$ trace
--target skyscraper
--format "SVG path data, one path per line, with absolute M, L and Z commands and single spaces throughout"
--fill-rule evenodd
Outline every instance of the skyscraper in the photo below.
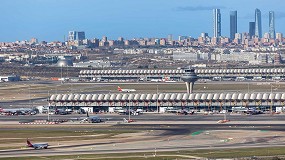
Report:
M 270 38 L 276 39 L 275 38 L 275 18 L 274 11 L 269 11 L 269 30 Z
M 213 12 L 213 37 L 220 37 L 221 35 L 221 16 L 220 9 L 214 9 Z
M 230 38 L 232 41 L 235 37 L 235 33 L 237 33 L 237 11 L 231 11 L 230 14 Z
M 251 39 L 255 34 L 255 22 L 249 22 L 249 35 Z
M 257 37 L 262 38 L 262 30 L 261 15 L 261 11 L 258 9 L 256 9 L 255 12 L 255 36 L 259 36 Z
M 169 34 L 167 40 L 169 42 L 170 42 L 174 39 L 172 39 L 172 34 Z
M 81 40 L 85 39 L 85 32 L 83 31 L 69 31 L 68 38 L 69 41 Z
M 68 41 L 72 41 L 76 40 L 76 31 L 69 31 L 68 37 Z
M 77 34 L 77 40 L 84 40 L 85 38 L 85 32 L 83 31 L 78 31 Z

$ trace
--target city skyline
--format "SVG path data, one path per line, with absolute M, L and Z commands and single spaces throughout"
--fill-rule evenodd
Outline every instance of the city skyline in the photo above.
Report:
M 244 0 L 238 1 L 233 1 L 221 0 L 213 2 L 203 0 L 198 2 L 193 0 L 169 1 L 164 1 L 160 0 L 154 1 L 147 0 L 134 2 L 130 0 L 119 1 L 99 0 L 85 0 L 84 2 L 77 0 L 69 0 L 71 1 L 61 0 L 40 1 L 32 0 L 3 0 L 0 9 L 2 13 L 0 15 L 1 21 L 0 42 L 10 42 L 18 40 L 28 40 L 34 37 L 40 40 L 53 41 L 59 40 L 63 41 L 64 37 L 69 36 L 67 32 L 72 30 L 85 31 L 87 38 L 101 37 L 105 35 L 113 39 L 117 39 L 117 37 L 123 37 L 129 39 L 137 37 L 166 37 L 171 33 L 176 40 L 179 35 L 197 37 L 203 32 L 209 33 L 209 36 L 213 37 L 213 25 L 212 10 L 216 8 L 221 10 L 222 20 L 221 26 L 222 30 L 222 36 L 230 37 L 230 11 L 234 10 L 238 11 L 238 33 L 249 32 L 248 22 L 254 21 L 254 12 L 255 8 L 259 8 L 262 13 L 262 26 L 263 30 L 262 35 L 266 32 L 270 32 L 268 23 L 269 11 L 275 11 L 275 28 L 276 32 L 285 33 L 285 29 L 283 29 L 285 15 L 281 4 L 285 2 L 279 0 L 275 0 L 268 2 L 261 2 L 257 0 L 253 0 L 249 2 Z

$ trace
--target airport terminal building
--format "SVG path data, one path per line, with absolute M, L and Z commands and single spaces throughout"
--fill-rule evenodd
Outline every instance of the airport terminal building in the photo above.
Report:
M 79 77 L 83 79 L 104 80 L 134 80 L 143 79 L 149 81 L 153 79 L 161 79 L 167 77 L 170 79 L 181 81 L 181 76 L 185 71 L 182 69 L 155 69 L 151 70 L 151 69 L 144 70 L 143 68 L 139 70 L 80 70 Z M 285 68 L 250 68 L 252 69 L 246 68 L 224 69 L 202 68 L 196 68 L 195 73 L 202 79 L 211 79 L 215 77 L 227 78 L 231 78 L 235 79 L 238 77 L 243 77 L 247 79 L 254 79 L 258 78 L 271 79 L 277 76 L 280 80 L 285 78 Z
M 190 94 L 184 93 L 171 93 L 149 94 L 138 94 L 127 93 L 125 94 L 55 94 L 50 97 L 48 101 L 50 106 L 58 107 L 73 108 L 88 107 L 93 109 L 93 112 L 97 112 L 98 110 L 108 112 L 113 112 L 117 108 L 123 108 L 127 109 L 129 107 L 133 109 L 142 109 L 145 111 L 155 111 L 164 112 L 169 109 L 202 110 L 230 110 L 234 107 L 256 107 L 264 111 L 277 110 L 275 109 L 285 106 L 285 93 L 194 93 Z

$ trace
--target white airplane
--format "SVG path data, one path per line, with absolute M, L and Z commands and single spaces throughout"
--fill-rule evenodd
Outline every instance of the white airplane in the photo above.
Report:
M 166 78 L 162 79 L 162 81 L 168 83 L 173 83 L 178 81 L 170 80 L 169 81 L 169 77 L 164 77 Z
M 47 144 L 49 143 L 36 143 L 32 144 L 27 138 L 27 147 L 30 147 L 36 149 L 47 149 L 49 145 Z
M 118 91 L 121 92 L 135 92 L 137 90 L 133 89 L 122 89 L 119 85 L 118 87 Z
M 89 116 L 88 111 L 87 113 L 87 117 L 84 118 L 80 121 L 82 122 L 97 123 L 104 122 L 104 119 L 101 118 L 97 116 Z
M 170 80 L 166 80 L 163 82 L 170 83 L 174 83 L 178 81 Z
M 33 110 L 30 108 L 21 108 L 9 109 L 5 109 L 0 107 L 0 113 L 9 113 L 13 115 L 18 114 L 24 114 L 28 112 L 31 112 Z
M 152 79 L 149 81 L 154 82 L 161 82 L 163 80 L 159 79 Z
M 105 121 L 101 118 L 97 116 L 93 116 L 89 117 L 86 119 L 82 121 L 86 121 L 90 123 L 100 123 Z

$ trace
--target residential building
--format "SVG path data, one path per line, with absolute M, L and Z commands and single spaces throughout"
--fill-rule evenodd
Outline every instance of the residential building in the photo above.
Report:
M 281 33 L 276 33 L 276 38 L 279 42 L 283 42 L 283 34 Z

